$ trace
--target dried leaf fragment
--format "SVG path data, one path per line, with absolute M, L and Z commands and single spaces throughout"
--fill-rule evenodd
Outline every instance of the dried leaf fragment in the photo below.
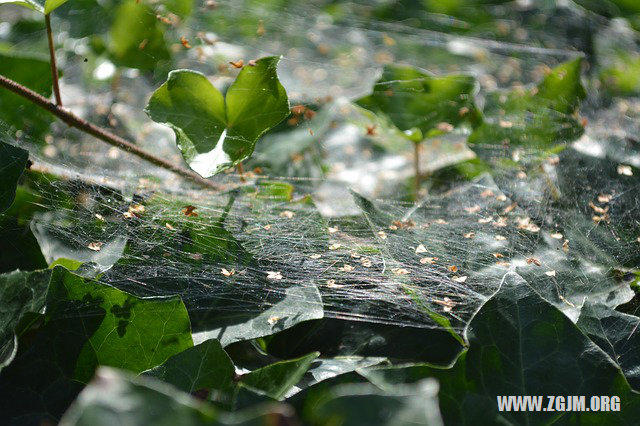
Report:
M 377 234 L 379 238 L 383 239 L 381 240 L 386 240 L 387 236 L 385 232 L 383 231 L 379 231 Z
M 517 203 L 513 203 L 503 209 L 503 214 L 506 214 L 510 212 L 516 208 L 517 207 Z
M 268 318 L 267 322 L 272 326 L 276 324 L 280 319 L 280 317 L 276 316 L 272 316 Z
M 232 276 L 236 273 L 235 269 L 233 269 L 230 271 L 225 268 L 221 268 L 221 272 L 224 276 L 228 277 Z
M 438 259 L 437 257 L 425 257 L 420 259 L 420 263 L 423 264 L 435 264 Z
M 617 166 L 617 173 L 620 175 L 629 176 L 633 176 L 633 171 L 631 167 L 631 166 L 622 164 Z
M 541 266 L 541 264 L 540 260 L 534 257 L 530 257 L 526 259 L 526 263 L 529 264 L 534 264 L 537 266 Z
M 444 312 L 450 312 L 452 309 L 454 307 L 458 304 L 447 297 L 446 297 L 442 300 L 434 299 L 433 302 L 440 305 L 444 307 Z
M 190 49 L 192 47 L 187 39 L 183 36 L 181 36 L 180 39 L 181 44 L 187 49 Z
M 589 205 L 594 211 L 596 214 L 603 215 L 607 214 L 608 210 L 609 210 L 609 206 L 608 206 L 604 208 L 597 206 L 592 202 L 590 202 Z
M 280 218 L 281 217 L 289 219 L 293 218 L 295 215 L 295 213 L 291 211 L 287 210 L 284 211 L 279 214 Z
M 182 212 L 185 216 L 192 217 L 197 217 L 198 215 L 199 214 L 195 212 L 196 207 L 192 205 L 187 205 L 182 208 Z
M 423 244 L 421 244 L 416 247 L 415 252 L 417 254 L 419 254 L 427 252 L 427 250 Z
M 328 246 L 329 250 L 336 250 L 342 247 L 342 245 L 338 243 L 335 243 Z
M 563 238 L 563 234 L 559 233 L 554 233 L 550 234 L 550 237 L 554 239 L 561 239 Z
M 312 259 L 318 259 L 322 257 L 321 254 L 314 253 L 309 256 Z
M 244 65 L 244 61 L 241 59 L 240 59 L 236 61 L 230 61 L 229 64 L 231 64 L 234 68 L 239 69 L 243 67 Z
M 611 201 L 612 197 L 612 195 L 608 194 L 599 194 L 597 198 L 597 201 L 601 203 L 608 203 Z
M 458 267 L 454 265 L 450 265 L 452 266 L 448 266 L 448 270 L 452 272 L 456 272 L 458 271 Z
M 478 205 L 473 205 L 475 206 L 463 208 L 467 213 L 472 214 L 479 212 L 481 209 L 482 208 Z
M 267 279 L 274 280 L 282 280 L 283 278 L 281 272 L 277 271 L 267 271 Z
M 350 272 L 354 270 L 355 269 L 352 265 L 346 264 L 344 264 L 339 270 L 343 272 Z
M 452 278 L 453 281 L 457 283 L 462 283 L 466 282 L 466 281 L 468 277 L 466 276 L 456 276 Z
M 520 218 L 516 220 L 518 224 L 517 227 L 519 229 L 526 230 L 530 232 L 537 233 L 540 229 L 535 223 L 531 222 L 531 218 L 527 217 L 523 217 L 525 218 Z
M 393 268 L 392 271 L 395 275 L 400 275 L 398 276 L 407 275 L 410 273 L 407 269 L 401 268 Z
M 87 247 L 91 250 L 96 252 L 101 250 L 101 247 L 105 244 L 102 242 L 90 242 Z
M 507 238 L 501 235 L 496 235 L 495 238 L 495 240 L 499 241 L 503 241 L 507 239 Z
M 556 275 L 556 271 L 554 270 L 548 270 L 550 271 L 546 271 L 545 274 L 546 275 L 550 277 L 555 277 Z
M 470 232 L 465 234 L 462 236 L 466 239 L 473 239 L 475 236 L 475 232 Z

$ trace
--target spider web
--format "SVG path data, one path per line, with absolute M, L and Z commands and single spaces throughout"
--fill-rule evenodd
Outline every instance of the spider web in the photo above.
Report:
M 481 145 L 469 150 L 463 130 L 426 142 L 421 167 L 430 177 L 418 203 L 410 201 L 411 146 L 382 125 L 376 138 L 365 136 L 372 119 L 349 102 L 370 91 L 384 62 L 407 62 L 436 73 L 461 72 L 473 74 L 479 81 L 478 103 L 495 90 L 531 85 L 539 80 L 546 69 L 580 54 L 566 34 L 533 29 L 522 35 L 526 14 L 510 21 L 512 41 L 455 33 L 456 21 L 447 21 L 439 31 L 420 29 L 400 20 L 392 23 L 347 13 L 341 20 L 324 13 L 323 2 L 282 4 L 220 0 L 216 9 L 199 13 L 166 34 L 168 39 L 213 40 L 176 53 L 175 68 L 193 68 L 211 76 L 221 88 L 232 78 L 217 68 L 233 59 L 283 54 L 279 75 L 294 103 L 315 108 L 316 116 L 295 126 L 283 125 L 259 143 L 249 166 L 262 168 L 250 173 L 247 185 L 234 171 L 215 178 L 228 190 L 216 193 L 195 188 L 162 170 L 158 170 L 56 123 L 45 145 L 18 134 L 20 143 L 30 145 L 34 171 L 47 172 L 36 179 L 27 177 L 28 185 L 41 196 L 31 227 L 48 262 L 68 258 L 85 262 L 78 272 L 140 296 L 179 294 L 189 309 L 195 331 L 215 338 L 249 322 L 244 337 L 264 335 L 304 320 L 325 317 L 422 328 L 445 328 L 460 333 L 483 302 L 498 289 L 507 272 L 516 272 L 575 321 L 586 299 L 615 307 L 632 299 L 640 231 L 637 169 L 640 165 L 640 152 L 629 136 L 639 131 L 639 104 L 628 100 L 605 103 L 595 95 L 586 101 L 582 113 L 590 121 L 584 136 L 555 155 L 539 149 Z M 144 101 L 163 78 L 142 76 L 134 69 L 122 73 L 117 90 L 102 85 L 87 87 L 80 63 L 88 41 L 62 32 L 65 106 L 93 121 L 110 123 L 120 135 L 138 135 L 138 144 L 177 162 L 181 161 L 170 130 L 150 122 L 142 113 Z M 470 180 L 452 172 L 452 166 L 477 156 L 493 166 L 491 171 Z M 583 11 L 571 7 L 546 11 L 554 18 L 583 19 Z M 98 78 L 108 67 L 102 59 L 91 72 Z M 6 127 L 3 139 L 14 144 L 15 131 Z M 368 4 L 352 2 L 349 10 L 358 11 Z M 619 166 L 633 165 L 631 177 Z M 426 15 L 441 24 L 442 15 Z

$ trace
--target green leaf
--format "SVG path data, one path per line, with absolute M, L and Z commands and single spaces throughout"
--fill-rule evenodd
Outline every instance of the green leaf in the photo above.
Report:
M 640 344 L 640 334 L 638 334 L 638 328 L 640 324 L 640 318 L 632 315 L 624 314 L 602 304 L 586 303 L 576 324 L 588 337 L 610 356 L 613 361 L 619 365 L 630 384 L 636 390 L 640 389 L 640 354 L 637 350 Z
M 13 4 L 26 7 L 39 12 L 44 13 L 44 8 L 41 1 L 31 0 L 0 0 L 0 4 Z
M 63 4 L 67 2 L 69 0 L 45 0 L 44 13 L 47 14 L 51 13 L 54 10 L 59 7 Z
M 21 185 L 17 187 L 15 200 L 9 209 L 0 215 L 0 254 L 0 273 L 12 271 L 18 269 L 24 271 L 40 269 L 45 269 L 47 264 L 39 245 L 30 228 L 30 220 L 34 212 L 42 208 L 42 201 L 40 196 L 25 186 Z M 26 177 L 32 176 L 30 172 Z
M 17 350 L 15 336 L 21 334 L 17 328 L 19 323 L 27 313 L 38 313 L 43 309 L 51 272 L 44 269 L 44 271 L 27 272 L 17 271 L 0 275 L 0 320 L 0 369 L 11 362 Z
M 112 25 L 109 32 L 110 38 L 108 46 L 108 50 L 113 60 L 117 65 L 144 70 L 153 70 L 160 61 L 166 61 L 170 59 L 170 53 L 166 45 L 162 29 L 152 9 L 143 3 L 138 3 L 132 0 L 125 0 L 115 11 Z
M 153 425 L 164 426 L 177 425 L 194 426 L 219 424 L 216 420 L 216 411 L 206 403 L 195 399 L 167 384 L 142 376 L 136 377 L 123 371 L 103 366 L 98 371 L 95 378 L 83 391 L 61 420 L 59 426 L 107 426 L 116 424 L 127 425 Z
M 52 78 L 48 58 L 43 56 L 0 50 L 0 74 L 21 84 L 31 89 L 49 99 L 52 92 Z M 31 102 L 18 95 L 4 89 L 0 93 L 0 118 L 16 130 L 20 130 L 35 139 L 36 142 L 41 142 L 41 138 L 47 133 L 54 118 L 52 114 L 39 108 L 35 108 Z
M 562 64 L 553 69 L 538 86 L 531 91 L 515 90 L 506 94 L 498 92 L 489 95 L 485 112 L 485 121 L 468 137 L 468 142 L 474 144 L 497 144 L 526 145 L 530 147 L 547 148 L 555 144 L 571 142 L 581 136 L 584 129 L 572 115 L 576 110 L 586 93 L 582 85 L 580 75 L 582 64 L 582 57 Z
M 581 82 L 581 72 L 583 61 L 582 57 L 560 64 L 551 71 L 538 86 L 538 90 L 535 96 L 539 99 L 547 101 L 546 107 L 565 114 L 570 114 L 577 110 L 581 100 L 585 98 L 586 92 Z
M 285 396 L 302 378 L 316 358 L 319 358 L 320 352 L 314 352 L 299 358 L 285 361 L 281 361 L 253 371 L 241 377 L 241 386 L 245 387 L 253 391 L 270 397 L 277 400 L 282 400 Z
M 167 10 L 177 15 L 183 19 L 187 18 L 191 14 L 193 6 L 194 0 L 164 0 L 162 3 Z
M 613 60 L 602 69 L 599 76 L 605 90 L 613 95 L 630 96 L 640 93 L 640 57 L 636 52 L 616 52 Z
M 194 341 L 202 341 L 213 338 L 219 339 L 223 347 L 236 342 L 270 335 L 292 327 L 301 322 L 322 318 L 324 314 L 322 300 L 317 288 L 313 286 L 300 286 L 287 289 L 282 299 L 258 314 L 248 312 L 241 322 L 242 315 L 236 313 L 234 323 L 222 324 L 217 327 L 194 333 Z
M 101 318 L 98 326 L 90 335 L 86 336 L 87 340 L 75 364 L 74 376 L 77 380 L 85 382 L 90 379 L 98 365 L 107 365 L 125 369 L 135 372 L 141 372 L 160 364 L 173 355 L 192 346 L 189 317 L 183 303 L 178 297 L 155 299 L 141 299 L 102 284 L 73 274 L 61 267 L 54 267 L 47 299 L 47 317 L 50 321 L 75 315 L 80 323 L 86 320 L 88 313 L 92 312 L 92 319 Z
M 24 170 L 27 164 L 29 153 L 24 149 L 0 142 L 0 214 L 5 212 L 11 205 L 15 198 L 18 179 L 22 176 Z
M 190 167 L 203 176 L 209 177 L 246 159 L 252 154 L 257 140 L 261 135 L 283 120 L 289 113 L 289 104 L 285 90 L 279 82 L 276 69 L 280 57 L 265 57 L 255 62 L 255 66 L 245 66 L 226 93 L 226 98 L 201 74 L 194 71 L 184 70 L 171 71 L 168 80 L 154 92 L 145 110 L 152 120 L 168 125 L 175 131 L 177 144 Z
M 196 393 L 201 397 L 204 390 L 208 394 L 213 390 L 228 392 L 233 385 L 234 365 L 218 340 L 211 339 L 177 354 L 173 356 L 160 365 L 143 373 L 143 375 L 157 378 L 176 387 L 180 390 L 192 394 Z
M 367 384 L 345 384 L 337 386 L 309 401 L 306 407 L 309 419 L 312 424 L 351 425 L 361 426 L 376 425 L 414 425 L 437 426 L 443 425 L 438 406 L 438 385 L 436 381 L 428 379 L 411 385 L 400 385 L 384 391 Z
M 127 372 L 103 366 L 98 371 L 94 380 L 85 388 L 76 401 L 66 413 L 60 422 L 60 426 L 111 426 L 115 424 L 124 425 L 190 426 L 221 425 L 267 425 L 274 421 L 283 421 L 290 420 L 290 416 L 283 414 L 290 406 L 274 404 L 231 413 L 218 411 L 210 404 L 195 398 L 153 378 L 142 376 L 134 376 Z
M 410 66 L 388 65 L 384 67 L 383 74 L 374 87 L 373 93 L 356 101 L 361 106 L 374 112 L 386 114 L 400 130 L 407 131 L 417 127 L 425 137 L 434 136 L 443 132 L 437 129 L 438 123 L 447 123 L 456 126 L 466 121 L 474 122 L 479 118 L 473 100 L 473 93 L 475 89 L 475 80 L 472 76 L 460 75 L 450 75 L 439 77 L 435 77 Z
M 31 9 L 42 13 L 46 15 L 50 13 L 57 8 L 69 0 L 45 0 L 44 2 L 41 0 L 0 0 L 0 4 L 14 4 L 26 7 Z
M 439 369 L 426 365 L 421 366 L 381 368 L 374 367 L 362 373 L 383 388 L 399 382 L 411 382 L 424 377 L 437 377 L 441 384 L 440 398 L 444 421 L 453 424 L 494 424 L 501 421 L 513 424 L 544 424 L 561 419 L 563 423 L 575 423 L 575 414 L 560 411 L 548 412 L 497 412 L 496 397 L 502 395 L 551 395 L 555 396 L 584 395 L 587 404 L 592 395 L 618 395 L 622 401 L 620 412 L 580 413 L 581 424 L 597 424 L 604 421 L 632 425 L 640 412 L 640 397 L 632 391 L 619 368 L 560 311 L 541 298 L 518 274 L 508 273 L 498 292 L 483 305 L 470 324 L 467 333 L 470 347 L 451 369 Z
M 301 391 L 326 380 L 364 368 L 370 367 L 385 362 L 387 358 L 377 357 L 365 357 L 349 356 L 341 357 L 330 358 L 316 359 L 309 369 L 298 383 L 288 391 L 285 397 L 287 399 Z

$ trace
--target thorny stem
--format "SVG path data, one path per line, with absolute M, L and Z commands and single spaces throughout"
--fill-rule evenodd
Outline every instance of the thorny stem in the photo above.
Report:
M 140 148 L 133 143 L 124 139 L 81 118 L 50 101 L 41 95 L 22 85 L 0 74 L 0 86 L 5 88 L 21 96 L 53 114 L 70 126 L 78 129 L 83 132 L 91 135 L 111 145 L 128 152 L 159 167 L 163 168 L 183 177 L 202 186 L 210 189 L 219 190 L 223 189 L 222 186 L 204 178 L 194 172 L 181 167 L 146 151 Z
M 420 142 L 414 142 L 414 163 L 415 185 L 415 198 L 417 201 L 419 193 L 421 181 L 420 170 Z
M 47 34 L 49 48 L 50 58 L 50 64 L 52 76 L 53 85 L 53 89 L 57 105 L 61 107 L 62 105 L 58 79 L 58 72 L 57 68 L 55 55 L 55 51 L 50 20 L 50 14 L 46 14 L 45 18 Z

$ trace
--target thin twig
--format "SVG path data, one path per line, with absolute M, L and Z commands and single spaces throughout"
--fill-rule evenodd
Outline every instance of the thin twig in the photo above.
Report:
M 420 169 L 420 142 L 414 142 L 414 162 L 415 184 L 415 200 L 418 200 L 419 191 L 421 182 Z
M 57 105 L 61 107 L 62 105 L 58 79 L 58 74 L 56 62 L 55 52 L 55 48 L 53 40 L 52 31 L 50 21 L 50 14 L 46 14 L 45 17 L 46 26 L 48 41 L 50 57 L 50 64 L 52 76 L 53 88 L 54 93 Z
M 163 158 L 156 156 L 140 148 L 134 144 L 91 123 L 58 106 L 41 95 L 24 86 L 4 76 L 0 75 L 0 86 L 5 88 L 21 96 L 53 114 L 67 124 L 95 137 L 111 145 L 124 150 L 157 166 L 168 170 L 200 185 L 215 190 L 222 190 L 222 186 L 211 181 L 203 178 L 196 173 L 171 163 Z

